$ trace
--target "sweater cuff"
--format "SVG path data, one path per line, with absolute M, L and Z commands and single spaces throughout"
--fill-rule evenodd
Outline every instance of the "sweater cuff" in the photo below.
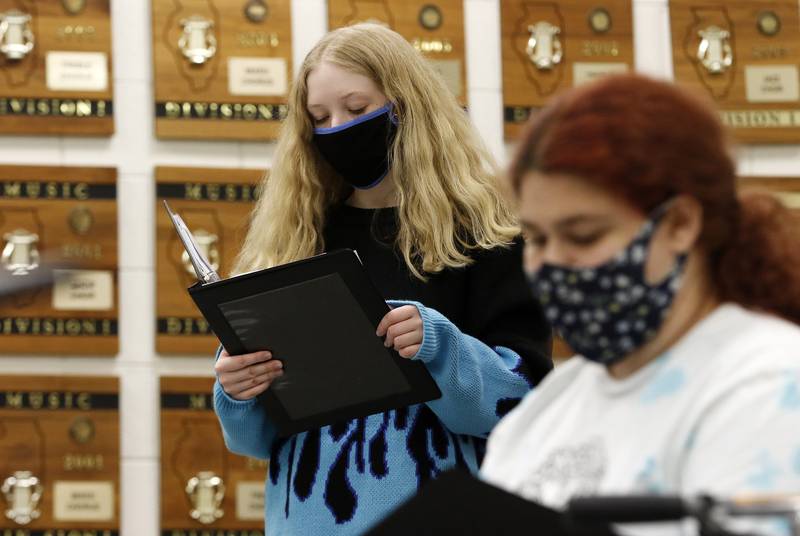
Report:
M 418 309 L 423 323 L 423 339 L 418 352 L 410 359 L 419 360 L 426 363 L 432 362 L 440 353 L 441 347 L 448 335 L 457 332 L 457 328 L 449 320 L 436 310 L 427 307 L 416 301 L 395 300 L 387 302 L 392 307 L 407 305 L 413 305 Z
M 233 398 L 225 392 L 219 381 L 215 381 L 214 388 L 214 398 L 216 407 L 221 411 L 226 413 L 233 412 L 247 411 L 253 407 L 256 404 L 257 396 L 247 400 L 238 400 Z

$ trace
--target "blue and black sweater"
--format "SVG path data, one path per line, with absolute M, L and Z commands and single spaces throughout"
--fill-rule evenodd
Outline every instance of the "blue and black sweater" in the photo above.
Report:
M 326 249 L 351 248 L 357 250 L 376 286 L 383 296 L 403 298 L 390 304 L 412 303 L 419 308 L 424 324 L 424 339 L 416 358 L 425 363 L 444 395 L 438 400 L 370 416 L 279 439 L 259 402 L 234 400 L 215 384 L 215 404 L 228 448 L 237 453 L 271 460 L 266 487 L 266 525 L 269 536 L 298 535 L 361 534 L 418 490 L 421 485 L 445 470 L 458 465 L 477 472 L 486 437 L 494 425 L 550 370 L 550 331 L 525 281 L 521 263 L 522 243 L 475 254 L 475 263 L 464 269 L 443 271 L 422 282 L 412 276 L 391 246 L 396 228 L 394 209 L 368 210 L 344 206 L 333 209 L 325 229 Z

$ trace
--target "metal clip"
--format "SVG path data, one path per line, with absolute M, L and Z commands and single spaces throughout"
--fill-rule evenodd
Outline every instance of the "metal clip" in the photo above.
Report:
M 225 493 L 225 487 L 222 479 L 214 473 L 210 471 L 200 471 L 188 481 L 185 491 L 189 498 L 193 507 L 190 513 L 191 518 L 196 520 L 204 524 L 210 524 L 223 517 L 224 513 L 220 507 Z
M 188 18 L 180 21 L 183 32 L 178 42 L 178 47 L 191 64 L 196 65 L 201 65 L 213 57 L 216 51 L 217 42 L 211 30 L 215 27 L 213 22 L 199 15 L 193 15 Z
M 3 239 L 7 241 L 0 256 L 0 260 L 6 269 L 12 272 L 12 275 L 27 275 L 39 266 L 40 256 L 36 246 L 39 240 L 39 236 L 24 229 L 18 229 L 12 232 L 4 234 Z
M 8 60 L 17 61 L 24 59 L 25 56 L 33 50 L 35 41 L 33 33 L 30 27 L 31 16 L 18 10 L 11 10 L 0 14 L 0 53 L 4 54 Z
M 722 74 L 733 65 L 733 52 L 730 43 L 730 32 L 719 27 L 715 26 L 710 26 L 698 32 L 701 39 L 697 52 L 697 58 L 710 74 Z
M 530 34 L 526 49 L 526 53 L 533 64 L 540 70 L 552 70 L 555 66 L 561 62 L 563 55 L 563 48 L 560 40 L 558 36 L 561 32 L 560 28 L 544 21 L 540 21 L 535 24 L 528 27 Z
M 29 471 L 17 471 L 4 481 L 0 490 L 5 497 L 7 507 L 5 514 L 7 518 L 21 525 L 25 525 L 40 517 L 40 512 L 37 508 L 43 492 L 43 488 L 38 479 Z

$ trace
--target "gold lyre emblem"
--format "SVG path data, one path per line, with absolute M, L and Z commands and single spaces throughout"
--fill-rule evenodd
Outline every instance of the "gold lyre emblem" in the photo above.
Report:
M 4 234 L 3 237 L 6 243 L 0 255 L 0 263 L 9 271 L 14 275 L 26 275 L 38 267 L 40 258 L 39 252 L 37 248 L 39 236 L 24 229 L 18 229 L 12 232 Z
M 23 59 L 33 50 L 35 41 L 30 25 L 32 18 L 29 14 L 16 10 L 11 10 L 0 14 L 0 52 L 9 60 L 14 61 L 18 61 Z
M 438 6 L 431 4 L 427 4 L 421 8 L 418 16 L 418 20 L 421 26 L 426 29 L 432 31 L 438 29 L 443 24 L 443 14 Z
M 18 524 L 25 525 L 40 517 L 38 506 L 43 492 L 43 488 L 38 479 L 29 471 L 16 471 L 13 475 L 5 479 L 0 490 L 4 496 L 7 507 L 5 511 L 6 517 Z
M 210 524 L 223 517 L 224 513 L 220 507 L 224 497 L 225 491 L 225 487 L 222 479 L 213 472 L 209 471 L 200 471 L 188 481 L 185 490 L 192 506 L 190 513 L 191 518 L 203 524 Z
M 551 70 L 562 61 L 563 53 L 563 48 L 559 36 L 561 32 L 560 28 L 545 21 L 540 21 L 528 27 L 530 34 L 527 44 L 526 52 L 531 62 L 540 70 Z
M 610 14 L 606 9 L 599 7 L 591 11 L 588 17 L 589 26 L 594 32 L 599 34 L 608 32 L 611 28 L 612 24 L 612 19 Z
M 198 229 L 192 233 L 199 250 L 215 271 L 218 271 L 220 266 L 220 255 L 218 245 L 218 236 L 203 229 Z M 188 253 L 184 250 L 181 257 L 182 263 L 187 273 L 193 276 L 197 275 L 192 264 Z
M 94 217 L 92 211 L 86 207 L 81 206 L 73 209 L 68 216 L 68 223 L 73 232 L 78 235 L 85 235 L 90 231 L 94 221 Z
M 733 52 L 730 42 L 730 32 L 717 26 L 712 25 L 698 32 L 701 39 L 697 52 L 697 58 L 710 74 L 721 74 L 728 70 L 733 64 Z
M 178 42 L 178 47 L 192 65 L 201 65 L 205 63 L 215 55 L 217 42 L 213 34 L 214 22 L 199 15 L 193 15 L 185 19 L 181 20 L 180 24 L 183 30 Z
M 69 436 L 78 444 L 85 444 L 89 442 L 94 438 L 95 432 L 95 427 L 93 421 L 86 417 L 79 417 L 74 420 L 69 429 Z
M 62 5 L 66 12 L 72 15 L 76 15 L 80 13 L 84 9 L 86 5 L 86 0 L 61 0 Z
M 244 12 L 247 19 L 254 23 L 259 23 L 264 21 L 267 17 L 269 13 L 269 6 L 262 0 L 249 0 L 245 6 Z
M 766 11 L 759 13 L 757 20 L 757 28 L 761 34 L 770 37 L 779 34 L 781 27 L 781 23 L 780 19 L 776 13 L 772 11 Z

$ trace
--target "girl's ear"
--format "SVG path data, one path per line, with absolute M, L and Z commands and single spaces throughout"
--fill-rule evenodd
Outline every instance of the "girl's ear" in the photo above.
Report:
M 665 227 L 668 246 L 673 254 L 687 253 L 696 245 L 702 232 L 703 218 L 703 207 L 697 199 L 688 195 L 679 195 L 671 203 L 662 221 Z

